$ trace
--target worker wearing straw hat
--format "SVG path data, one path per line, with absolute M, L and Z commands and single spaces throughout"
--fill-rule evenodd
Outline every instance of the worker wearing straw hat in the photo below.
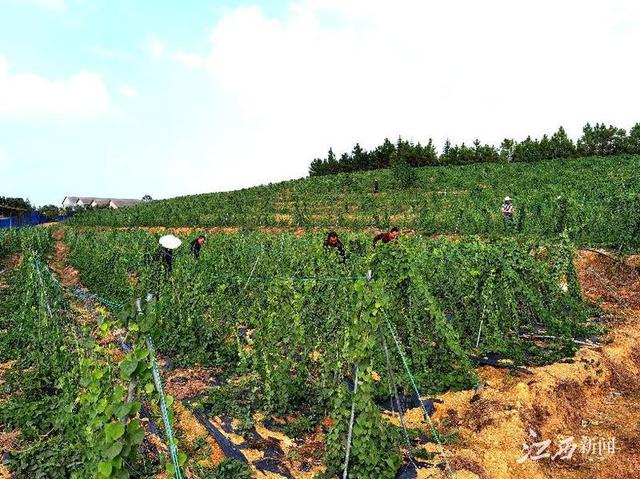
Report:
M 503 220 L 506 227 L 508 227 L 512 224 L 513 220 L 514 209 L 513 207 L 512 200 L 509 196 L 505 196 L 503 203 L 501 207 L 501 212 L 503 216 Z
M 162 263 L 164 266 L 165 270 L 168 274 L 172 274 L 173 260 L 173 256 L 174 250 L 178 248 L 182 243 L 180 239 L 173 235 L 169 234 L 161 237 L 159 241 L 160 248 L 158 254 L 158 259 L 161 259 Z
M 149 279 L 152 292 L 147 291 L 146 299 L 147 303 L 159 297 L 161 283 L 163 276 L 167 276 L 171 274 L 173 270 L 173 262 L 174 252 L 183 242 L 174 235 L 170 234 L 161 237 L 158 241 L 159 247 L 155 254 L 147 257 L 147 264 L 150 268 L 151 275 Z M 141 298 L 137 298 L 136 305 L 138 312 L 142 312 L 141 303 Z

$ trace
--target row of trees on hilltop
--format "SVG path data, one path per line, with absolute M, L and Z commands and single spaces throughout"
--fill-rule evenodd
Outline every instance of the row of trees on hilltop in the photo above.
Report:
M 9 210 L 21 211 L 28 212 L 33 210 L 33 206 L 30 204 L 29 200 L 25 200 L 22 198 L 0 196 L 0 208 L 5 208 Z
M 397 157 L 398 150 L 403 160 L 413 167 L 428 166 L 439 164 L 439 159 L 436 149 L 431 139 L 424 147 L 420 142 L 416 144 L 400 139 L 395 144 L 385 138 L 384 143 L 371 151 L 364 150 L 359 144 L 355 145 L 351 153 L 345 153 L 338 159 L 330 147 L 327 159 L 315 159 L 310 165 L 310 175 L 314 176 L 346 172 L 372 170 L 376 169 L 389 168 L 393 158 Z
M 508 138 L 503 140 L 499 147 L 482 143 L 476 139 L 470 147 L 463 143 L 459 145 L 453 145 L 447 140 L 443 148 L 442 153 L 438 153 L 431 139 L 424 145 L 399 138 L 395 144 L 385 138 L 383 144 L 370 151 L 366 151 L 357 142 L 351 153 L 343 153 L 338 159 L 330 147 L 327 157 L 323 159 L 317 158 L 310 163 L 309 176 L 319 176 L 332 174 L 388 168 L 392 167 L 394 162 L 400 162 L 412 167 L 447 165 L 460 165 L 485 162 L 527 162 L 551 159 L 561 159 L 586 156 L 604 156 L 620 154 L 640 154 L 640 123 L 636 123 L 627 134 L 625 129 L 598 123 L 592 126 L 588 123 L 584 126 L 582 135 L 575 143 L 561 126 L 552 136 L 545 135 L 540 139 L 527 138 L 520 142 Z
M 30 213 L 36 209 L 30 202 L 28 199 L 0 196 L 0 217 L 4 214 L 8 216 L 19 217 Z M 57 216 L 63 214 L 64 212 L 61 208 L 55 205 L 45 205 L 37 208 L 37 211 L 51 221 L 55 220 Z

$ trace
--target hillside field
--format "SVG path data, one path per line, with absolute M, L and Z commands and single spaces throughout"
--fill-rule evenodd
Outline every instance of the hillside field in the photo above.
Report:
M 284 229 L 309 228 L 328 230 L 400 227 L 426 234 L 473 234 L 496 236 L 519 234 L 552 237 L 566 229 L 571 239 L 579 245 L 602 246 L 618 249 L 637 249 L 640 245 L 640 220 L 638 216 L 640 201 L 640 156 L 618 156 L 544 161 L 533 163 L 499 163 L 417 168 L 411 169 L 415 178 L 397 178 L 391 170 L 343 174 L 289 181 L 225 193 L 211 193 L 157 201 L 120 211 L 105 210 L 78 215 L 71 222 L 76 225 L 109 226 L 228 227 L 246 229 L 262 229 L 273 227 Z M 506 195 L 513 197 L 517 221 L 512 229 L 505 231 L 500 213 L 501 202 Z M 376 181 L 379 188 L 379 194 L 372 193 Z
M 188 196 L 123 209 L 79 212 L 67 224 L 0 232 L 0 450 L 4 455 L 0 478 L 160 478 L 227 479 L 264 478 L 327 479 L 348 478 L 569 479 L 640 477 L 640 260 L 640 155 L 553 161 L 417 168 L 406 178 L 391 170 L 316 177 L 225 193 Z M 158 255 L 158 237 L 172 232 L 184 243 L 176 249 L 170 273 Z M 402 230 L 398 241 L 372 246 L 373 233 L 396 224 Z M 323 244 L 328 230 L 336 230 L 345 245 L 345 259 Z M 499 208 L 506 194 L 515 200 L 514 224 L 504 225 Z M 204 232 L 210 233 L 198 259 L 189 252 L 189 241 Z

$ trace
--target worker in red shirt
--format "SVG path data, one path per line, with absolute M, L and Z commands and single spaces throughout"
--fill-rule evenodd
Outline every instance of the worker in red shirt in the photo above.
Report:
M 327 239 L 324 242 L 324 246 L 327 251 L 330 248 L 334 248 L 340 256 L 343 263 L 346 261 L 346 255 L 343 243 L 339 239 L 337 234 L 334 230 L 328 233 Z
M 400 233 L 398 227 L 393 227 L 389 232 L 381 233 L 375 236 L 373 240 L 373 245 L 375 248 L 377 241 L 381 241 L 386 244 L 392 241 L 396 241 Z

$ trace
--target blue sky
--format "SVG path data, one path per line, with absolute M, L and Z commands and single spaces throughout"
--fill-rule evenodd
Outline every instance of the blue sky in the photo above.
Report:
M 340 0 L 176 2 L 108 0 L 0 0 L 0 195 L 28 197 L 34 204 L 59 203 L 65 195 L 134 197 L 150 194 L 155 198 L 230 189 L 305 175 L 309 162 L 332 146 L 340 153 L 358 141 L 368 148 L 398 134 L 416 141 L 436 140 L 499 142 L 505 136 L 520 138 L 552 131 L 562 124 L 576 137 L 585 121 L 604 121 L 628 128 L 640 119 L 636 49 L 640 41 L 640 10 L 633 1 L 525 2 L 459 0 L 441 5 L 419 1 Z
M 86 114 L 75 115 L 62 111 L 49 115 L 38 112 L 24 116 L 16 115 L 0 118 L 0 133 L 2 194 L 28 197 L 35 203 L 59 203 L 66 194 L 137 197 L 146 193 L 167 196 L 191 191 L 184 177 L 173 182 L 175 171 L 180 169 L 180 153 L 189 154 L 202 140 L 220 130 L 222 118 L 215 114 L 225 99 L 213 88 L 206 72 L 192 70 L 154 56 L 153 42 L 173 48 L 206 53 L 208 32 L 225 11 L 237 7 L 240 2 L 188 2 L 189 8 L 167 8 L 172 2 L 141 2 L 114 0 L 105 1 L 17 2 L 0 0 L 0 54 L 14 74 L 30 73 L 52 81 L 66 81 L 84 70 L 97 74 L 109 97 L 107 106 L 88 107 Z M 212 168 L 211 164 L 203 163 L 196 167 L 202 169 Z M 275 1 L 267 10 L 277 11 L 278 5 Z

